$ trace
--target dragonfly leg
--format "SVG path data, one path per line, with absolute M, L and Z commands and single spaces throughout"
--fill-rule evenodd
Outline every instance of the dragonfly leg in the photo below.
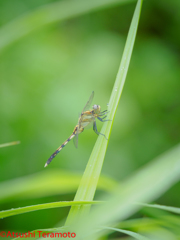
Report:
M 106 110 L 105 110 L 100 113 L 104 113 L 108 111 Z
M 98 115 L 100 116 L 103 116 L 109 113 L 110 112 L 106 110 L 102 112 Z
M 98 132 L 96 124 L 96 121 L 94 121 L 93 125 L 93 129 L 96 134 L 99 135 L 99 134 L 105 137 L 106 139 L 107 140 L 108 140 L 105 135 L 99 132 Z
M 104 120 L 105 117 L 108 117 L 106 116 L 102 118 L 98 117 L 96 118 L 102 122 L 109 121 L 113 121 L 109 119 Z
M 104 119 L 108 116 L 106 115 L 101 118 L 102 119 Z

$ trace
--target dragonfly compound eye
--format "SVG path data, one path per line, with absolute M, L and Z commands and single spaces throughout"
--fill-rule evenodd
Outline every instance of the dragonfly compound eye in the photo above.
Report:
M 99 105 L 93 105 L 93 108 L 96 113 L 99 113 L 101 108 L 100 107 Z

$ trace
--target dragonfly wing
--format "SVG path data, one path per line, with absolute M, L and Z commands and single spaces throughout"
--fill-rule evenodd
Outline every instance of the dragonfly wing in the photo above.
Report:
M 80 113 L 78 114 L 79 116 L 79 120 L 77 126 L 76 132 L 74 138 L 73 139 L 74 145 L 77 149 L 78 147 L 78 137 L 79 133 L 80 119 Z
M 94 95 L 94 90 L 91 94 L 91 95 L 85 106 L 82 111 L 83 112 L 89 109 L 93 99 Z
M 80 113 L 79 115 L 79 119 L 77 127 L 76 133 L 73 140 L 74 142 L 75 147 L 77 148 L 78 146 L 78 136 L 81 131 L 82 133 L 82 129 L 80 132 L 79 128 L 81 129 L 82 126 L 81 125 L 82 118 Z M 94 91 L 93 91 L 90 96 L 89 99 L 86 104 L 82 111 L 82 113 L 88 109 L 89 109 L 93 99 L 94 95 Z
M 85 128 L 85 129 L 89 129 L 93 127 L 93 122 L 95 121 L 93 121 L 89 122 L 89 123 Z M 94 120 L 95 120 L 95 119 L 94 118 Z
M 77 126 L 77 130 L 75 135 L 73 139 L 74 144 L 77 149 L 78 147 L 78 140 L 79 130 L 79 126 Z

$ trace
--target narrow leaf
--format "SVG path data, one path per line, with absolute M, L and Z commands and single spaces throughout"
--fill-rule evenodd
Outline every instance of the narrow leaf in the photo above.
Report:
M 180 214 L 180 208 L 169 206 L 154 204 L 150 204 L 140 203 L 136 203 L 139 205 L 144 207 L 155 208 L 160 209 L 171 212 L 178 214 Z
M 23 37 L 35 30 L 42 28 L 44 26 L 68 19 L 93 11 L 111 6 L 119 4 L 123 4 L 128 3 L 134 0 L 93 0 L 89 1 L 79 0 L 65 0 L 63 1 L 59 1 L 49 4 L 43 6 L 31 12 L 25 14 L 7 24 L 0 29 L 0 50 L 4 48 Z
M 105 198 L 106 202 L 92 210 L 87 219 L 82 219 L 79 224 L 74 225 L 78 232 L 79 238 L 76 239 L 87 239 L 86 236 L 95 234 L 95 230 L 100 226 L 105 226 L 114 224 L 118 221 L 123 220 L 135 213 L 141 206 L 134 203 L 141 202 L 149 202 L 154 200 L 159 197 L 180 179 L 180 144 L 172 149 L 156 158 L 152 162 L 148 164 L 136 173 L 130 178 L 119 186 L 114 192 L 113 196 Z
M 3 143 L 5 144 L 0 144 L 0 148 L 6 147 L 14 145 L 20 144 L 20 141 L 13 141 L 15 142 Z
M 141 9 L 142 1 L 138 1 L 129 31 L 124 51 L 114 86 L 109 103 L 109 109 L 110 113 L 109 113 L 108 117 L 111 121 L 105 122 L 102 129 L 102 133 L 108 138 L 110 137 L 110 133 L 115 115 L 122 92 L 126 77 L 134 44 L 138 25 Z M 87 165 L 80 184 L 75 197 L 74 201 L 85 200 L 93 200 L 93 199 L 99 178 L 101 171 L 106 151 L 108 142 L 103 136 L 99 136 L 94 147 Z M 80 212 L 80 215 L 85 214 L 89 211 L 89 207 L 85 206 L 79 207 L 73 206 L 70 211 L 67 220 L 66 224 L 69 225 L 73 220 L 77 219 L 78 212 Z
M 38 210 L 54 208 L 63 207 L 67 207 L 75 205 L 93 204 L 97 204 L 102 202 L 98 201 L 76 201 L 78 202 L 72 201 L 68 201 L 64 202 L 57 202 L 47 203 L 35 205 L 29 206 L 13 209 L 2 211 L 0 211 L 0 218 L 3 218 L 20 214 L 34 211 Z
M 119 232 L 126 234 L 138 240 L 147 240 L 149 239 L 137 233 L 127 230 L 120 229 L 116 228 L 108 227 L 103 227 L 103 229 L 106 229 Z
M 40 173 L 36 173 L 31 175 L 18 178 L 12 180 L 8 180 L 0 183 L 0 202 L 12 201 L 16 199 L 25 199 L 49 196 L 60 194 L 65 194 L 74 192 L 77 190 L 79 183 L 81 179 L 81 174 L 79 173 L 70 172 L 59 170 L 53 170 L 49 169 Z M 117 182 L 107 177 L 102 176 L 98 184 L 98 188 L 104 191 L 110 192 L 117 186 Z M 12 187 L 16 185 L 16 188 Z

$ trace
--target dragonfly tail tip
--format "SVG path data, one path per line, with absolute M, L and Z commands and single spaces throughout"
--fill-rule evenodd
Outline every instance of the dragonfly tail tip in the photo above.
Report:
M 48 166 L 47 162 L 44 167 L 47 167 Z

